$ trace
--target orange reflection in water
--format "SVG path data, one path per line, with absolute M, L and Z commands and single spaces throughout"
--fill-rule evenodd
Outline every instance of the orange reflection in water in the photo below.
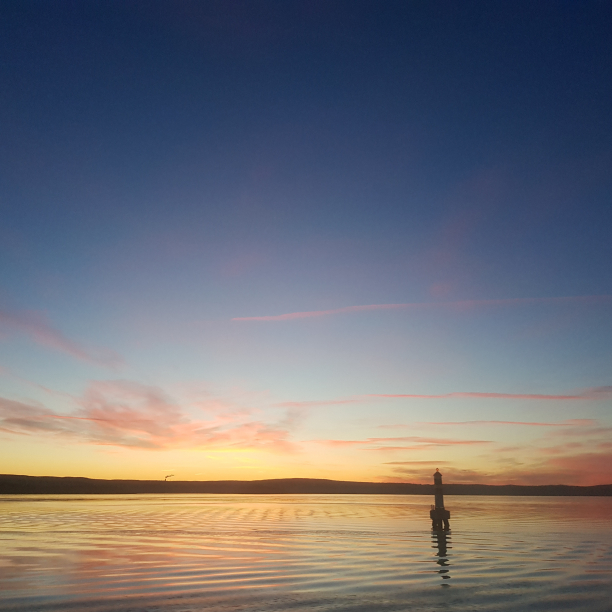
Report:
M 112 496 L 0 497 L 0 535 L 3 544 L 0 556 L 0 607 L 41 605 L 70 600 L 123 601 L 136 597 L 162 598 L 185 596 L 227 601 L 241 592 L 281 601 L 290 596 L 302 601 L 307 597 L 349 598 L 390 598 L 405 603 L 413 597 L 435 597 L 430 591 L 441 584 L 457 589 L 477 587 L 481 597 L 495 598 L 500 585 L 522 584 L 521 591 L 535 594 L 552 586 L 589 581 L 591 597 L 610 587 L 609 561 L 612 557 L 611 498 L 508 498 L 447 496 L 447 506 L 451 511 L 451 532 L 443 535 L 430 532 L 429 496 L 240 496 L 190 495 L 170 497 L 150 496 Z M 596 611 L 597 599 L 589 604 Z

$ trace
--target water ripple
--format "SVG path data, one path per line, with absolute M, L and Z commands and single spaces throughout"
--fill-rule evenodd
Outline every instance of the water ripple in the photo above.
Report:
M 612 498 L 484 498 L 448 497 L 453 532 L 431 533 L 428 520 L 429 498 L 418 496 L 351 496 L 299 495 L 289 496 L 145 495 L 141 496 L 0 496 L 0 611 L 42 611 L 78 609 L 119 611 L 238 610 L 404 610 L 437 609 L 509 611 L 588 608 L 590 612 L 610 612 L 612 544 Z

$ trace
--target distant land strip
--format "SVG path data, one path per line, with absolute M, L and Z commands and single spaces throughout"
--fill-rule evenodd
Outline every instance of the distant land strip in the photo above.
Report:
M 434 495 L 434 485 L 425 484 L 360 482 L 299 478 L 244 481 L 232 480 L 218 481 L 112 480 L 78 477 L 55 477 L 0 474 L 0 495 L 25 494 L 183 494 L 381 494 L 408 495 Z M 589 486 L 551 485 L 498 485 L 476 484 L 444 484 L 444 493 L 450 495 L 544 496 L 612 496 L 612 484 Z

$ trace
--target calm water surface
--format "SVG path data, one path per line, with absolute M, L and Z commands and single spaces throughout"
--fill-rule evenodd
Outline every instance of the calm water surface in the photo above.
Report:
M 422 496 L 298 495 L 142 495 L 134 496 L 0 496 L 0 610 L 38 611 L 65 610 L 180 612 L 325 610 L 360 611 L 481 611 L 567 610 L 612 611 L 612 498 L 445 497 L 451 513 L 451 532 L 445 535 L 432 534 L 428 514 L 431 498 Z

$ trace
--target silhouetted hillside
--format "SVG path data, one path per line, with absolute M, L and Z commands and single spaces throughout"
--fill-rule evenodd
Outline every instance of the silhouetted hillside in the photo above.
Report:
M 417 494 L 434 495 L 434 485 L 402 483 L 381 483 L 340 481 L 302 478 L 247 481 L 175 481 L 131 480 L 109 480 L 74 477 L 43 477 L 19 475 L 0 475 L 0 494 L 155 494 L 164 493 L 179 494 L 184 493 L 245 494 L 384 494 L 413 495 Z M 533 486 L 511 485 L 444 484 L 444 492 L 448 495 L 495 495 L 518 496 L 612 496 L 612 485 L 601 485 L 584 487 L 578 486 L 554 485 Z

